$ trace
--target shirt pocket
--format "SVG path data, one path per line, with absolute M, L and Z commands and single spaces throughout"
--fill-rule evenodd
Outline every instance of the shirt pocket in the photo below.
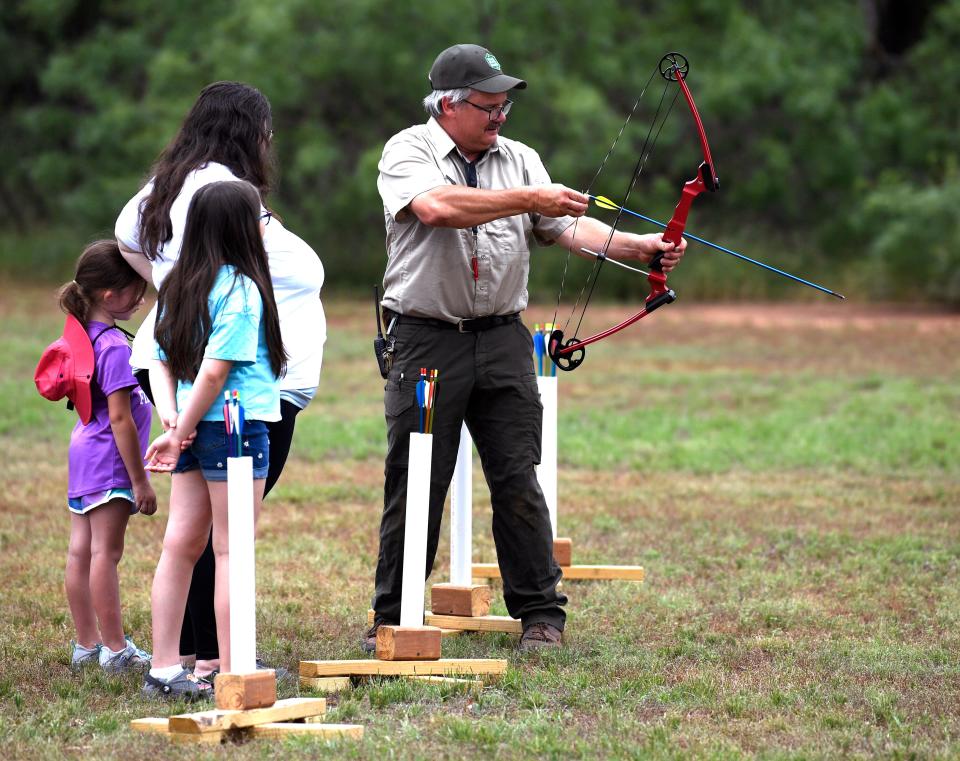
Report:
M 528 299 L 527 285 L 529 273 L 529 256 L 527 252 L 513 249 L 505 249 L 492 253 L 491 260 L 493 274 L 491 290 L 493 297 L 490 314 L 506 314 L 521 311 L 526 308 Z
M 527 215 L 517 215 L 491 220 L 482 226 L 483 232 L 493 246 L 515 249 L 521 247 L 526 239 L 524 220 L 527 219 Z

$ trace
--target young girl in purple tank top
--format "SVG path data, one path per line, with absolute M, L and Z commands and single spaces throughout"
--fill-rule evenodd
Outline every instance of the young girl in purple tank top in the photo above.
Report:
M 60 308 L 80 321 L 94 349 L 94 375 L 89 387 L 89 404 L 77 405 L 78 412 L 90 420 L 77 422 L 71 436 L 69 452 L 68 505 L 71 515 L 71 530 L 66 570 L 66 594 L 77 632 L 70 663 L 74 668 L 98 662 L 108 674 L 149 666 L 150 654 L 139 649 L 123 632 L 117 567 L 123 552 L 125 531 L 130 514 L 152 515 L 157 510 L 157 498 L 145 472 L 143 456 L 148 443 L 152 408 L 131 372 L 130 350 L 126 337 L 115 321 L 129 319 L 142 305 L 146 283 L 123 258 L 115 241 L 102 240 L 87 246 L 78 261 L 75 278 L 59 290 Z

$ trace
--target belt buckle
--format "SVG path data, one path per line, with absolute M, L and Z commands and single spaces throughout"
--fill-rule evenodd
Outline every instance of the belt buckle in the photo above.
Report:
M 461 333 L 463 333 L 472 332 L 464 329 L 464 323 L 468 320 L 462 319 L 460 320 L 459 320 L 457 324 L 458 330 Z

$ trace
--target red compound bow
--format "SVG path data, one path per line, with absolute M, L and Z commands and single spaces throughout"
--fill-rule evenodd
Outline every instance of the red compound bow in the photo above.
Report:
M 704 127 L 691 92 L 686 82 L 689 65 L 687 59 L 679 53 L 673 52 L 663 56 L 657 68 L 662 77 L 669 82 L 677 82 L 692 115 L 699 137 L 703 158 L 694 178 L 685 183 L 679 200 L 663 235 L 663 240 L 677 246 L 682 238 L 690 208 L 695 198 L 704 191 L 716 192 L 719 185 Z M 676 298 L 675 292 L 667 287 L 667 277 L 661 268 L 662 253 L 658 253 L 650 263 L 647 278 L 651 289 L 642 310 L 616 325 L 583 339 L 575 337 L 566 340 L 562 329 L 554 329 L 548 340 L 548 354 L 559 369 L 567 371 L 577 369 L 585 357 L 585 347 L 625 329 L 665 304 L 672 303 Z M 578 330 L 602 265 L 607 258 L 606 253 L 624 211 L 625 205 L 667 117 L 665 115 L 655 135 L 653 131 L 658 119 L 666 93 L 665 89 L 647 136 L 623 203 L 620 207 L 605 244 L 600 252 L 584 251 L 597 258 L 590 281 L 590 288 L 577 326 Z M 638 104 L 638 99 L 594 178 L 598 177 Z

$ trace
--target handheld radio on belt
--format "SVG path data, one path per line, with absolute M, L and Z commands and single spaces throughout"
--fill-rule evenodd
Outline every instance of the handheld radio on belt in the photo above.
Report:
M 375 355 L 381 376 L 386 380 L 393 363 L 394 340 L 391 335 L 395 318 L 388 327 L 386 339 L 383 333 L 380 306 L 379 287 L 375 284 L 374 291 L 375 317 L 377 329 L 377 335 L 373 342 Z

